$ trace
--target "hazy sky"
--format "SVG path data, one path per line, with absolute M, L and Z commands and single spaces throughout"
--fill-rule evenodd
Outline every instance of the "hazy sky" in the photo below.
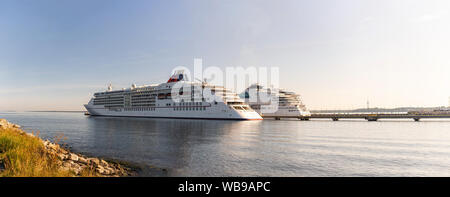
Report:
M 450 1 L 398 0 L 291 0 L 252 0 L 155 1 L 145 0 L 122 1 L 104 0 L 1 0 L 0 5 L 0 110 L 82 110 L 94 92 L 106 89 L 107 84 L 112 83 L 115 88 L 129 87 L 132 83 L 145 84 L 165 82 L 175 66 L 193 67 L 193 58 L 202 58 L 204 66 L 276 66 L 280 67 L 281 87 L 301 93 L 307 107 L 311 109 L 344 109 L 365 107 L 368 98 L 372 107 L 422 106 L 447 106 L 450 93 Z

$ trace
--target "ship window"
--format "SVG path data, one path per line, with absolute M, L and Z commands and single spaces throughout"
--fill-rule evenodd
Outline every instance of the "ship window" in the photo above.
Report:
M 244 110 L 239 106 L 233 106 L 234 109 L 239 110 Z

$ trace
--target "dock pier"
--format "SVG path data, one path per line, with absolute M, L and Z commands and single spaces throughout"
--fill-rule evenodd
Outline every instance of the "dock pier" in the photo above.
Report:
M 423 119 L 450 119 L 450 114 L 419 114 L 397 113 L 374 113 L 376 114 L 363 113 L 357 114 L 359 113 L 314 113 L 309 116 L 281 117 L 272 117 L 262 116 L 265 118 L 274 118 L 279 121 L 282 118 L 296 118 L 302 121 L 307 121 L 311 119 L 330 119 L 333 121 L 338 121 L 341 119 L 364 119 L 368 121 L 377 121 L 380 119 L 411 119 L 417 122 Z

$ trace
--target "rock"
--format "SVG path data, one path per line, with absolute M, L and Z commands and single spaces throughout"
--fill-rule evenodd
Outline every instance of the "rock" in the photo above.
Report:
M 82 157 L 79 157 L 78 161 L 81 163 L 85 164 L 89 164 L 89 162 L 86 158 Z
M 108 167 L 104 169 L 108 171 L 109 171 L 110 174 L 114 174 L 116 171 L 112 168 Z
M 103 167 L 99 166 L 97 169 L 96 167 L 96 171 L 101 174 L 104 174 L 105 173 L 105 169 Z
M 95 164 L 97 166 L 99 166 L 100 162 L 101 161 L 97 158 L 89 158 L 89 160 L 88 158 L 89 162 Z
M 79 175 L 82 170 L 81 166 L 77 166 L 79 165 L 75 166 L 72 166 L 71 170 L 76 174 Z
M 0 128 L 6 128 L 7 127 L 8 123 L 5 119 L 0 119 Z
M 101 164 L 102 165 L 106 167 L 107 165 L 108 167 L 108 163 L 104 160 L 100 160 Z
M 9 129 L 13 128 L 16 129 L 20 128 L 20 126 L 9 122 L 5 119 L 0 119 L 0 128 L 5 129 Z M 21 130 L 20 133 L 23 133 Z
M 79 164 L 75 163 L 70 163 L 72 168 L 78 168 L 81 166 Z
M 111 171 L 107 169 L 104 169 L 102 174 L 107 175 L 111 174 Z
M 58 150 L 59 149 L 58 145 L 55 144 L 50 142 L 51 143 L 48 143 L 47 147 L 48 147 L 54 150 Z
M 57 155 L 61 160 L 65 160 L 68 159 L 69 156 L 65 154 L 57 154 Z
M 59 151 L 64 154 L 68 154 L 69 152 L 64 149 L 60 148 Z
M 63 167 L 68 168 L 72 167 L 70 166 L 72 165 L 68 162 L 64 162 L 63 165 Z
M 76 154 L 70 153 L 70 160 L 77 161 L 79 160 L 79 158 Z

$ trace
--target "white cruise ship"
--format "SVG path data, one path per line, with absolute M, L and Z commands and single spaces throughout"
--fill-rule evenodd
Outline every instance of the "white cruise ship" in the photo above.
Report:
M 186 76 L 183 71 L 176 71 L 174 75 L 165 83 L 157 84 L 153 85 L 137 86 L 133 84 L 131 88 L 119 90 L 112 90 L 111 84 L 107 91 L 95 93 L 93 98 L 85 106 L 91 116 L 115 116 L 175 118 L 214 119 L 253 120 L 262 120 L 261 116 L 247 105 L 237 94 L 221 86 L 215 86 L 202 82 L 196 82 L 188 81 Z M 176 89 L 177 95 L 173 96 L 172 88 L 179 87 L 178 85 L 184 85 L 191 88 Z M 207 90 L 210 91 L 209 98 L 205 97 L 203 92 Z M 216 99 L 210 100 L 211 96 Z M 178 100 L 174 99 L 176 96 Z
M 271 93 L 271 90 L 262 86 L 258 84 L 253 84 L 248 88 L 240 95 L 250 107 L 256 111 L 264 118 L 292 118 L 307 119 L 311 114 L 301 100 L 300 96 L 292 92 L 280 89 L 277 94 Z M 278 96 L 278 99 L 274 101 L 276 108 L 272 107 L 273 110 L 264 110 L 264 106 L 269 109 L 272 101 L 266 98 Z

